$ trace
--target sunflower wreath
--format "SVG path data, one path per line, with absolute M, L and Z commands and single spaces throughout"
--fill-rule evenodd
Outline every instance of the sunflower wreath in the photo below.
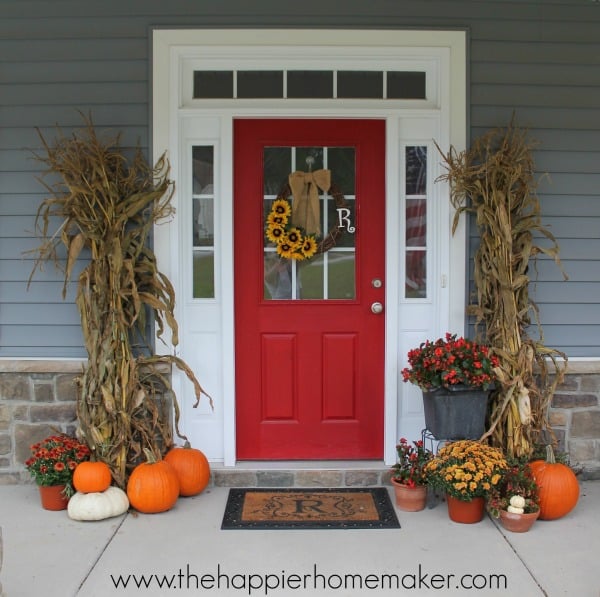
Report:
M 276 253 L 282 258 L 300 261 L 311 258 L 318 254 L 324 253 L 336 245 L 338 240 L 343 233 L 344 229 L 336 225 L 332 226 L 326 235 L 319 240 L 317 236 L 305 234 L 303 228 L 290 224 L 290 218 L 292 210 L 288 197 L 292 194 L 290 184 L 286 183 L 272 205 L 271 210 L 267 216 L 265 234 L 268 240 L 276 245 Z M 332 184 L 327 192 L 334 199 L 336 208 L 347 208 L 348 206 L 343 194 L 337 185 Z

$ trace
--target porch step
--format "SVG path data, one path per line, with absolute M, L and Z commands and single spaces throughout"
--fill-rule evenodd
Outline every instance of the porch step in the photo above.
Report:
M 219 487 L 297 487 L 301 488 L 316 487 L 364 487 L 390 485 L 390 467 L 381 462 L 369 461 L 351 462 L 248 462 L 239 463 L 232 467 L 226 467 L 222 465 L 211 464 L 211 485 Z

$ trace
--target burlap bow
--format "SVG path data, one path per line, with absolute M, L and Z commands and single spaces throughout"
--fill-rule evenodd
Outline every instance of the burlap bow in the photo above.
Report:
M 320 234 L 320 227 L 319 188 L 325 192 L 331 187 L 331 174 L 330 170 L 321 169 L 313 172 L 309 172 L 295 171 L 289 175 L 289 183 L 292 193 L 294 199 L 293 203 L 292 224 L 303 228 L 307 234 Z

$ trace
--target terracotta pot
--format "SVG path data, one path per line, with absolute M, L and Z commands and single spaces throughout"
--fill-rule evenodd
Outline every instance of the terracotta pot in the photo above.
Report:
M 423 510 L 425 508 L 427 497 L 427 486 L 423 485 L 419 485 L 412 487 L 402 484 L 391 478 L 391 481 L 395 492 L 396 506 L 403 511 L 414 512 Z
M 56 511 L 67 509 L 69 498 L 64 495 L 65 485 L 56 485 L 54 486 L 38 486 L 42 506 L 44 509 Z
M 485 501 L 483 497 L 478 497 L 474 498 L 470 501 L 466 501 L 460 500 L 448 495 L 446 496 L 449 518 L 455 522 L 469 524 L 480 522 L 483 518 L 485 509 Z
M 499 517 L 500 522 L 505 529 L 512 532 L 527 532 L 538 518 L 540 513 L 539 510 L 532 513 L 525 513 L 521 514 L 509 512 L 505 510 L 500 510 Z

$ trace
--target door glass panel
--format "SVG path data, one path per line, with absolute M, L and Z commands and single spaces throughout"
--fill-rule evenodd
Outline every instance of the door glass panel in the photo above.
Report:
M 265 232 L 263 248 L 264 254 L 264 300 L 352 300 L 356 299 L 355 250 L 355 230 L 358 226 L 355 220 L 355 150 L 351 147 L 267 147 L 264 151 L 264 182 L 263 211 Z M 324 169 L 330 171 L 331 188 L 327 189 L 318 188 L 317 199 L 320 235 L 312 235 L 319 249 L 314 256 L 305 258 L 301 249 L 303 242 L 295 249 L 290 249 L 289 235 L 293 228 L 300 226 L 301 236 L 307 236 L 301 223 L 291 224 L 294 205 L 298 198 L 294 197 L 288 183 L 289 174 L 294 171 L 315 172 Z M 274 202 L 283 198 L 288 202 L 291 212 L 281 223 L 278 219 L 277 224 L 281 229 L 267 234 L 272 228 L 271 219 Z
M 192 173 L 193 177 L 192 190 L 192 246 L 193 258 L 192 262 L 193 276 L 193 298 L 214 298 L 214 157 L 214 146 L 194 146 L 192 150 Z
M 405 218 L 406 223 L 405 232 L 405 298 L 427 298 L 427 292 L 427 167 L 427 146 L 407 146 L 405 152 L 405 203 L 406 207 Z
M 286 183 L 290 172 L 290 166 L 292 162 L 292 149 L 288 147 L 268 147 L 264 149 L 264 192 L 265 196 L 271 195 L 276 196 L 281 190 Z M 267 214 L 271 207 L 268 204 Z
M 353 251 L 345 252 L 331 250 L 329 253 L 328 270 L 328 286 L 330 299 L 354 299 L 355 278 L 355 255 Z

